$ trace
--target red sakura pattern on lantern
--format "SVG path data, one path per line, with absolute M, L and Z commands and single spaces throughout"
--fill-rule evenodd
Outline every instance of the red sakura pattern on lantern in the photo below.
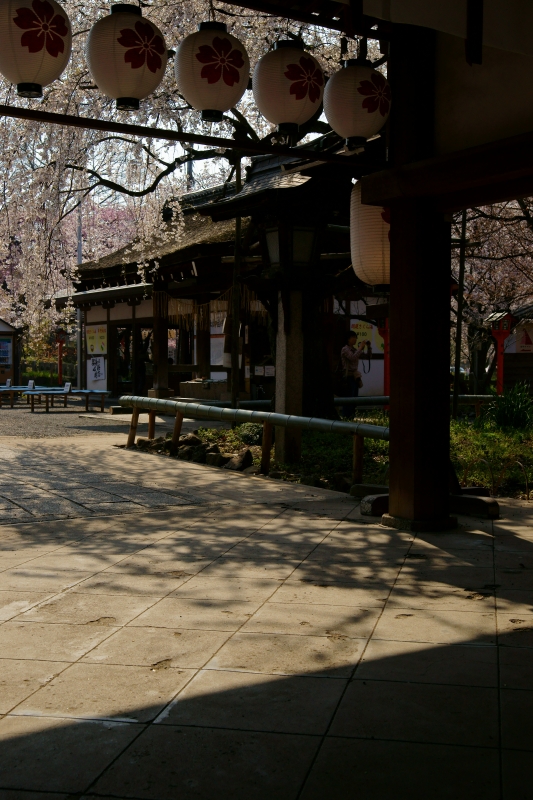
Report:
M 290 94 L 295 95 L 295 99 L 302 100 L 308 95 L 311 102 L 316 103 L 321 95 L 321 89 L 324 84 L 324 79 L 322 71 L 311 58 L 307 58 L 302 56 L 298 64 L 289 64 L 284 76 L 293 82 L 290 89 Z
M 370 80 L 365 80 L 361 81 L 358 92 L 366 97 L 362 104 L 363 107 L 367 109 L 368 113 L 374 113 L 379 109 L 380 114 L 384 117 L 389 113 L 391 98 L 391 92 L 389 84 L 380 73 L 374 72 L 371 76 Z
M 117 39 L 118 43 L 128 49 L 124 56 L 125 62 L 131 64 L 132 69 L 137 69 L 141 67 L 146 63 L 148 68 L 152 73 L 156 73 L 162 66 L 162 61 L 161 57 L 165 52 L 165 46 L 162 37 L 158 35 L 149 23 L 139 21 L 135 23 L 135 30 L 126 28 L 120 31 L 121 36 Z
M 65 19 L 60 13 L 54 14 L 54 7 L 46 0 L 33 0 L 32 9 L 25 7 L 19 8 L 16 12 L 17 16 L 13 18 L 13 22 L 21 29 L 26 31 L 21 38 L 21 46 L 27 46 L 30 53 L 38 53 L 46 46 L 46 51 L 53 57 L 57 58 L 59 54 L 65 51 L 64 37 L 68 35 L 68 27 Z
M 228 38 L 214 37 L 212 45 L 201 45 L 196 58 L 199 62 L 205 65 L 201 71 L 201 79 L 207 79 L 208 84 L 213 84 L 217 83 L 222 79 L 227 86 L 231 87 L 240 82 L 240 74 L 238 70 L 243 68 L 245 62 L 242 52 L 238 49 L 233 47 Z

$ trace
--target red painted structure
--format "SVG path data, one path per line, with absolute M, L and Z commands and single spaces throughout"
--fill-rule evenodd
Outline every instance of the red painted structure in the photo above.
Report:
M 503 394 L 504 380 L 504 348 L 506 339 L 508 338 L 516 322 L 516 320 L 509 312 L 492 321 L 491 329 L 492 335 L 496 341 L 497 353 L 497 373 L 496 390 L 498 395 Z

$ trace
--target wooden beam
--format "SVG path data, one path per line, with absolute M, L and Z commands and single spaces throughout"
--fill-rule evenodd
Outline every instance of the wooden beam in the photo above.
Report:
M 346 156 L 326 153 L 306 148 L 294 148 L 247 140 L 237 140 L 176 131 L 147 126 L 114 122 L 70 115 L 39 111 L 27 108 L 0 105 L 0 117 L 2 116 L 64 126 L 146 138 L 151 138 L 190 144 L 199 144 L 219 149 L 237 150 L 250 155 L 272 155 L 287 156 L 303 160 L 310 159 L 324 163 L 341 164 L 345 167 L 353 165 L 361 167 L 361 160 L 356 156 Z
M 436 157 L 405 164 L 399 167 L 370 174 L 362 178 L 362 199 L 365 204 L 376 205 L 388 205 L 404 199 L 434 198 L 439 209 L 444 210 L 450 208 L 459 209 L 533 194 L 533 131 L 520 135 Z

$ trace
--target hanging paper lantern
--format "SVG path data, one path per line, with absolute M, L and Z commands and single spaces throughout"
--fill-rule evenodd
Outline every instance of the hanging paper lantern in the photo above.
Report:
M 33 98 L 42 96 L 42 88 L 60 77 L 66 66 L 70 57 L 72 37 L 70 21 L 62 7 L 54 0 L 1 0 L 0 5 L 0 71 L 7 80 L 17 85 L 18 94 L 24 97 Z
M 379 206 L 363 205 L 361 201 L 361 188 L 358 182 L 352 190 L 351 199 L 351 209 L 350 232 L 352 265 L 357 277 L 365 283 L 371 285 L 390 284 L 390 210 Z
M 379 132 L 388 118 L 391 104 L 391 92 L 389 84 L 382 74 L 373 69 L 370 62 L 353 59 L 345 62 L 344 68 L 334 74 L 328 82 L 324 92 L 324 111 L 329 124 L 338 135 L 356 144 L 362 143 Z
M 202 118 L 207 121 L 220 121 L 224 112 L 234 107 L 240 100 L 248 86 L 250 65 L 248 56 L 244 47 L 240 41 L 228 33 L 225 23 L 212 21 L 200 23 L 198 31 L 188 36 L 182 41 L 177 50 L 174 63 L 175 75 L 179 91 L 188 103 L 195 109 L 202 112 Z
M 309 54 L 303 51 L 303 42 L 293 41 L 277 41 L 275 49 L 262 57 L 257 64 L 253 76 L 253 92 L 256 104 L 265 118 L 272 123 L 278 125 L 279 131 L 292 132 L 309 120 L 320 109 L 324 88 L 324 74 L 317 60 Z
M 97 21 L 90 30 L 86 46 L 86 55 L 89 68 L 93 78 L 99 89 L 107 96 L 116 99 L 117 108 L 121 110 L 135 110 L 139 108 L 139 101 L 145 98 L 155 90 L 162 80 L 167 62 L 167 50 L 162 33 L 154 24 L 142 18 L 141 7 L 127 4 L 111 5 L 111 14 Z

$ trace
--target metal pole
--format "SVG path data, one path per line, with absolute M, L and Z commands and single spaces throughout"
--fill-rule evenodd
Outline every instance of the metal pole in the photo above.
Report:
M 77 322 L 76 343 L 77 355 L 77 388 L 82 389 L 82 363 L 83 359 L 82 318 L 82 311 L 78 307 L 76 312 Z M 78 208 L 77 244 L 77 263 L 79 266 L 82 262 L 83 256 L 83 250 L 82 246 L 83 242 L 82 237 L 82 206 L 80 201 Z
M 231 402 L 232 408 L 237 408 L 239 396 L 239 380 L 240 308 L 241 302 L 240 293 L 241 249 L 242 220 L 239 215 L 235 221 L 235 256 L 233 272 L 232 303 L 231 318 L 232 318 L 231 337 Z M 242 188 L 241 169 L 241 159 L 238 158 L 236 164 L 236 190 L 238 194 Z
M 460 250 L 459 278 L 457 304 L 457 319 L 456 336 L 455 359 L 454 386 L 453 390 L 452 415 L 453 419 L 457 418 L 460 381 L 461 344 L 462 336 L 462 321 L 464 301 L 464 283 L 466 252 L 466 233 L 467 211 L 463 210 L 462 214 Z

